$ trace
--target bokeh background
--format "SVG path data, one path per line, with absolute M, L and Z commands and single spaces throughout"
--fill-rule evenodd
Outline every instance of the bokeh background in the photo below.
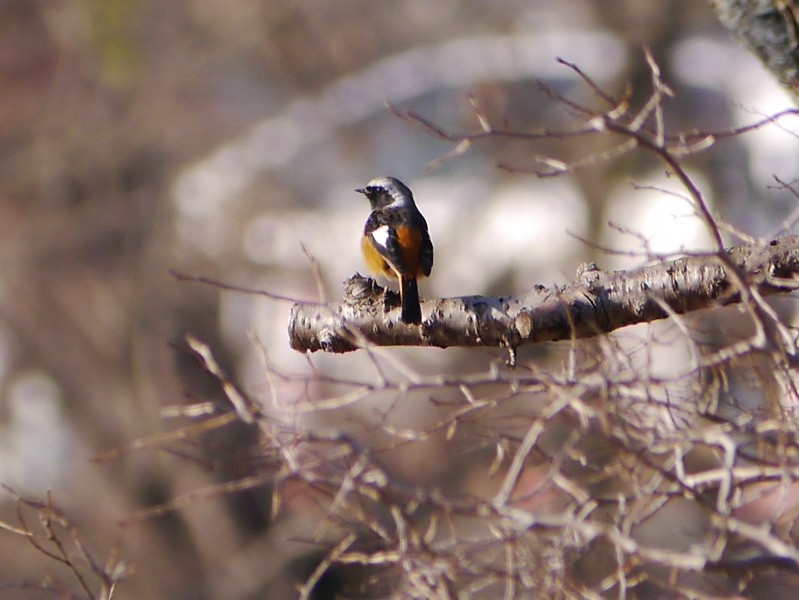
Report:
M 540 153 L 571 161 L 607 148 L 607 140 L 583 139 L 523 143 L 488 139 L 451 161 L 425 168 L 453 148 L 393 115 L 385 102 L 418 112 L 448 130 L 473 132 L 479 126 L 465 94 L 471 93 L 490 122 L 521 130 L 574 125 L 568 110 L 541 91 L 539 82 L 586 103 L 591 92 L 556 57 L 575 63 L 608 90 L 619 94 L 630 81 L 639 107 L 651 89 L 642 46 L 648 46 L 677 96 L 667 105 L 670 130 L 725 130 L 788 106 L 788 99 L 754 59 L 723 32 L 706 3 L 693 0 L 438 1 L 288 0 L 0 0 L 0 481 L 33 498 L 51 491 L 101 557 L 116 543 L 136 570 L 118 589 L 118 598 L 286 598 L 310 574 L 324 549 L 290 539 L 313 536 L 314 525 L 300 499 L 273 522 L 270 490 L 261 489 L 194 502 L 185 509 L 124 528 L 118 524 L 140 509 L 250 472 L 236 458 L 238 450 L 258 443 L 256 434 L 243 427 L 214 440 L 224 451 L 207 462 L 142 450 L 99 465 L 92 457 L 173 427 L 163 408 L 220 396 L 217 387 L 180 345 L 188 332 L 208 343 L 227 372 L 254 398 L 269 394 L 257 338 L 280 369 L 307 373 L 308 359 L 289 350 L 285 326 L 291 304 L 175 280 L 169 270 L 202 275 L 301 299 L 319 297 L 311 263 L 302 247 L 317 261 L 327 297 L 340 298 L 342 280 L 362 268 L 357 241 L 369 207 L 353 190 L 377 175 L 395 175 L 410 185 L 429 223 L 437 255 L 433 275 L 422 287 L 422 295 L 507 294 L 570 280 L 578 263 L 595 260 L 605 269 L 642 264 L 640 233 L 658 253 L 707 247 L 706 236 L 686 203 L 646 186 L 675 189 L 655 160 L 638 153 L 550 180 L 498 168 L 499 162 L 524 170 Z M 791 182 L 799 169 L 799 144 L 789 131 L 775 127 L 720 143 L 689 161 L 690 170 L 723 218 L 749 235 L 780 233 L 795 208 L 795 198 L 775 186 L 774 175 Z M 68 577 L 20 538 L 0 531 L 0 584 Z M 500 352 L 416 350 L 394 352 L 410 368 L 429 373 L 478 369 L 504 358 Z M 446 480 L 450 466 L 440 440 L 385 459 L 398 474 L 421 482 Z M 313 357 L 317 369 L 360 374 L 368 365 L 363 356 Z M 303 416 L 309 426 L 342 428 L 342 415 Z M 14 496 L 0 496 L 0 519 L 16 522 Z M 605 256 L 579 238 L 629 251 L 632 256 Z M 405 427 L 424 420 L 427 413 L 418 411 L 397 416 Z M 336 591 L 336 581 L 325 580 L 318 597 Z

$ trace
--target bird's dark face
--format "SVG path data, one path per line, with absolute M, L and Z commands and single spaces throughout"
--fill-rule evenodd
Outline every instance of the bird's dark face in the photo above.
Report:
M 359 188 L 354 191 L 364 194 L 369 199 L 372 210 L 381 209 L 390 206 L 401 207 L 413 202 L 413 198 L 410 189 L 397 179 L 390 177 L 378 177 L 369 182 L 364 188 Z

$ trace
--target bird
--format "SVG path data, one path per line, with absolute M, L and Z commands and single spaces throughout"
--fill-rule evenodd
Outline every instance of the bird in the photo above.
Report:
M 365 195 L 370 203 L 371 211 L 365 223 L 361 244 L 361 248 L 365 264 L 374 273 L 399 282 L 401 305 L 401 322 L 408 324 L 421 324 L 422 317 L 417 280 L 430 275 L 433 264 L 433 247 L 426 220 L 416 206 L 411 190 L 399 180 L 393 177 L 382 176 L 371 180 L 366 186 L 355 191 Z

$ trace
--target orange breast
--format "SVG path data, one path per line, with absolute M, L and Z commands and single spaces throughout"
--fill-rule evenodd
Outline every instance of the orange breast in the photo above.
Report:
M 372 273 L 379 274 L 392 279 L 398 279 L 397 275 L 391 268 L 383 257 L 373 245 L 368 236 L 363 236 L 361 242 L 361 247 L 364 260 L 367 267 Z

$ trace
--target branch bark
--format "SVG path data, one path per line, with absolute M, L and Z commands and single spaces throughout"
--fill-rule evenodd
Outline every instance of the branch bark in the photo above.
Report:
M 792 0 L 712 0 L 712 4 L 722 25 L 761 60 L 769 71 L 793 94 L 794 100 L 798 99 L 797 88 L 799 81 L 799 6 Z
M 400 323 L 397 295 L 386 291 L 371 280 L 357 274 L 346 282 L 343 302 L 334 304 L 298 303 L 292 307 L 289 325 L 290 346 L 300 352 L 321 350 L 337 353 L 352 351 L 370 344 L 384 346 L 396 345 L 445 347 L 458 346 L 492 346 L 512 348 L 528 343 L 589 337 L 609 332 L 628 325 L 666 318 L 671 313 L 682 314 L 709 307 L 741 302 L 741 280 L 764 295 L 789 292 L 799 288 L 799 236 L 789 236 L 768 242 L 737 246 L 718 254 L 693 256 L 625 272 L 602 272 L 594 264 L 581 266 L 575 281 L 566 286 L 550 289 L 540 285 L 519 296 L 470 296 L 424 300 L 422 304 L 424 319 L 422 327 Z

